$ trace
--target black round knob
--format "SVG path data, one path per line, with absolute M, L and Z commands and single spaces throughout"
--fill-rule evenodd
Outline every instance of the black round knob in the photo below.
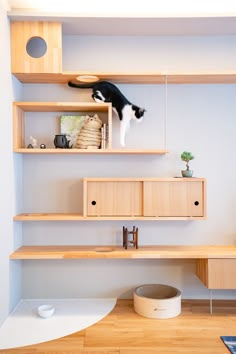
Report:
M 96 205 L 96 201 L 92 201 L 91 203 L 92 205 Z
M 194 204 L 196 206 L 200 205 L 199 204 L 199 201 L 195 201 Z

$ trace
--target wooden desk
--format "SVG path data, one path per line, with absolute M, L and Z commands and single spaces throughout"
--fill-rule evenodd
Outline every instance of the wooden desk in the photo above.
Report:
M 10 255 L 10 259 L 17 260 L 74 259 L 196 259 L 196 274 L 208 289 L 236 289 L 236 246 L 228 245 L 213 245 L 173 246 L 169 245 L 153 246 L 142 246 L 137 249 L 129 247 L 126 251 L 122 246 L 85 246 L 69 245 L 71 246 L 22 246 Z

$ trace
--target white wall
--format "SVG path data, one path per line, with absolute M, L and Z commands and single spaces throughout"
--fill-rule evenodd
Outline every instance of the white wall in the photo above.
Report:
M 127 141 L 127 147 L 151 147 L 156 143 L 158 147 L 163 147 L 166 133 L 167 147 L 171 152 L 164 156 L 82 156 L 78 155 L 62 156 L 23 156 L 24 177 L 23 186 L 24 194 L 22 212 L 82 212 L 82 189 L 81 178 L 93 176 L 102 177 L 144 176 L 159 177 L 180 176 L 180 171 L 184 166 L 180 159 L 180 153 L 184 150 L 191 150 L 196 157 L 191 163 L 195 176 L 207 177 L 207 215 L 207 221 L 120 222 L 37 222 L 23 223 L 24 243 L 33 245 L 44 244 L 64 244 L 121 245 L 122 226 L 132 227 L 134 224 L 140 228 L 140 245 L 149 244 L 189 244 L 235 244 L 236 219 L 234 213 L 236 197 L 234 178 L 236 171 L 232 156 L 235 148 L 236 116 L 236 85 L 172 85 L 168 87 L 167 131 L 165 133 L 165 87 L 161 85 L 119 85 L 120 89 L 131 101 L 146 108 L 146 117 L 140 125 L 131 127 Z M 130 297 L 135 286 L 147 283 L 164 283 L 176 286 L 182 291 L 184 298 L 204 298 L 209 296 L 208 291 L 195 275 L 195 262 L 190 260 L 87 260 L 45 261 L 23 261 L 23 297 L 91 297 L 104 296 Z M 188 37 L 136 38 L 86 37 L 69 36 L 63 39 L 63 61 L 65 70 L 102 70 L 106 71 L 153 70 L 158 71 L 171 69 L 192 71 L 211 70 L 227 71 L 236 69 L 236 37 Z M 24 100 L 73 101 L 90 99 L 89 93 L 70 88 L 65 85 L 29 85 L 24 85 Z M 222 298 L 235 298 L 235 291 L 215 291 L 214 296 Z M 118 145 L 117 118 L 115 117 L 114 139 Z M 48 130 L 48 134 L 54 137 L 53 132 Z
M 9 262 L 9 255 L 21 242 L 21 225 L 13 225 L 12 219 L 17 210 L 16 195 L 16 190 L 22 190 L 21 171 L 21 158 L 14 159 L 12 151 L 12 101 L 15 97 L 19 97 L 20 89 L 18 82 L 11 77 L 10 70 L 10 39 L 9 22 L 7 18 L 6 11 L 1 1 L 0 4 L 0 61 L 0 90 L 1 94 L 0 117 L 0 129 L 1 133 L 0 146 L 0 164 L 1 168 L 0 189 L 1 202 L 0 209 L 0 246 L 0 321 L 0 325 L 19 300 L 21 297 L 21 267 L 20 263 Z M 15 181 L 14 177 L 16 169 L 18 176 Z
M 65 36 L 63 39 L 63 66 L 64 70 L 92 70 L 135 72 L 140 70 L 148 72 L 160 72 L 164 73 L 175 72 L 198 72 L 231 71 L 235 70 L 236 51 L 235 44 L 236 36 L 181 36 L 177 37 L 169 36 L 162 36 L 158 37 L 152 36 L 143 37 L 135 36 L 131 37 L 111 36 L 92 36 Z

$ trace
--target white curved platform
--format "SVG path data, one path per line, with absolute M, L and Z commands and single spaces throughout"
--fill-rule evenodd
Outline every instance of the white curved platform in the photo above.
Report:
M 40 299 L 32 300 L 21 300 L 14 310 L 5 321 L 0 329 L 0 349 L 6 349 L 31 345 L 51 340 L 62 337 L 89 327 L 103 318 L 113 309 L 116 303 L 116 299 Z M 52 304 L 55 308 L 55 312 L 52 317 L 45 319 L 38 316 L 37 307 L 43 304 Z

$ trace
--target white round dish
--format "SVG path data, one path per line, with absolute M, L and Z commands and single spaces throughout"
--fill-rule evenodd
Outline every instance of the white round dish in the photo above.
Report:
M 47 318 L 51 317 L 54 313 L 55 312 L 55 308 L 51 305 L 47 305 L 49 304 L 45 305 L 42 305 L 38 307 L 38 315 L 43 318 Z

